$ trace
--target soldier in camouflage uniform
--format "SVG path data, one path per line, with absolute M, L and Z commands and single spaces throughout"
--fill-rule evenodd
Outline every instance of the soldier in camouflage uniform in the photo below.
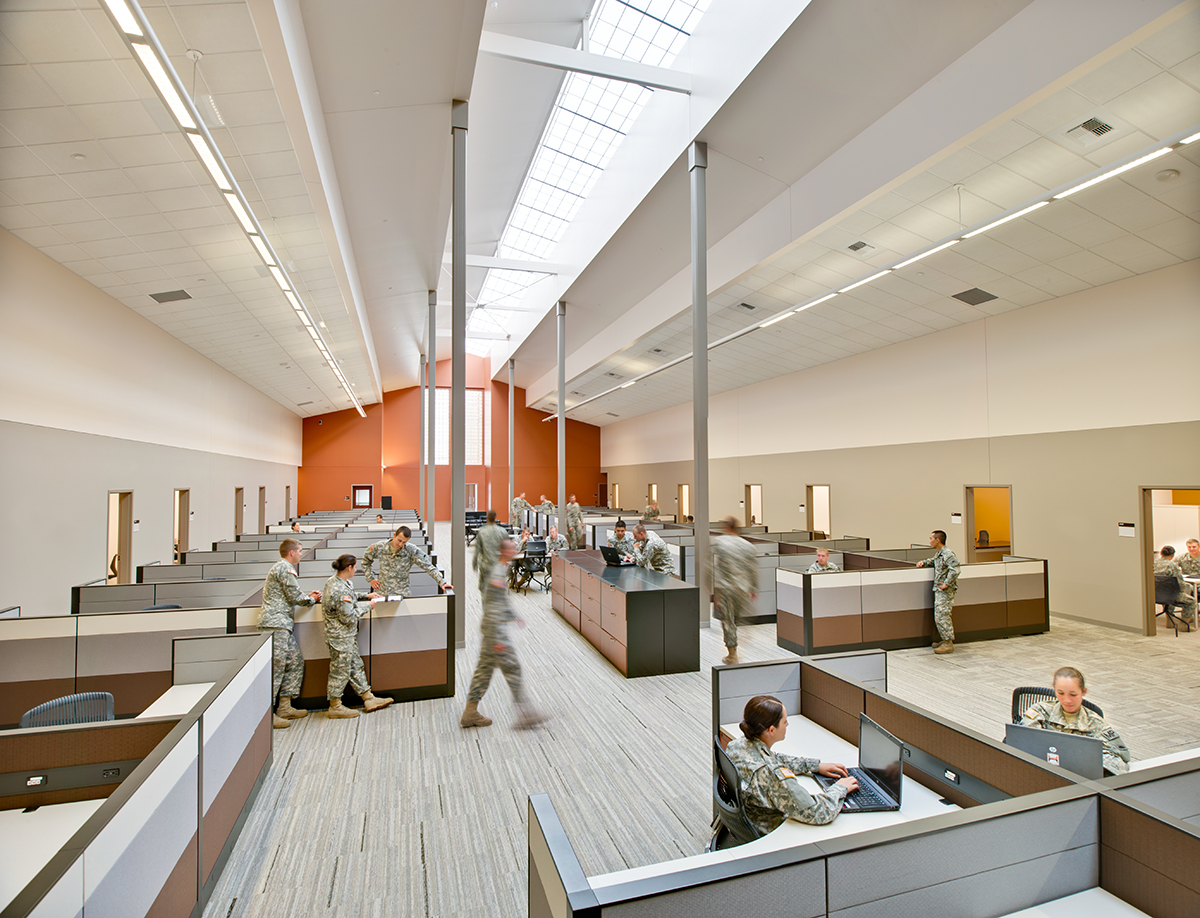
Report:
M 533 509 L 532 505 L 525 499 L 525 492 L 521 492 L 511 503 L 510 512 L 510 525 L 515 527 L 522 526 L 524 522 L 522 512 Z
M 568 543 L 566 539 L 558 533 L 557 526 L 552 525 L 549 529 L 549 533 L 546 542 L 546 546 L 548 554 L 568 550 Z
M 497 523 L 497 516 L 495 510 L 488 510 L 487 515 L 487 523 L 476 532 L 475 549 L 472 561 L 473 567 L 477 572 L 480 592 L 482 595 L 487 578 L 499 557 L 501 541 L 507 536 L 506 530 Z
M 1187 552 L 1177 557 L 1176 562 L 1185 576 L 1191 576 L 1200 577 L 1200 541 L 1193 539 L 1188 539 L 1186 543 Z
M 634 562 L 641 567 L 672 575 L 676 574 L 676 569 L 673 558 L 667 545 L 656 533 L 647 530 L 640 522 L 634 528 L 634 548 L 632 553 Z
M 364 576 L 371 588 L 382 595 L 407 597 L 410 592 L 409 580 L 411 568 L 415 565 L 431 575 L 441 587 L 452 589 L 425 554 L 407 544 L 412 536 L 408 526 L 400 526 L 390 539 L 380 541 L 370 545 L 364 555 Z M 373 578 L 372 569 L 377 559 L 379 563 L 379 576 Z
M 310 606 L 321 599 L 321 592 L 313 591 L 306 595 L 301 592 L 295 568 L 302 553 L 301 542 L 288 538 L 281 542 L 279 548 L 281 559 L 269 570 L 264 584 L 262 603 L 257 627 L 259 631 L 271 633 L 273 650 L 272 679 L 272 701 L 278 696 L 278 708 L 273 717 L 273 725 L 276 729 L 290 727 L 290 720 L 306 717 L 308 712 L 291 707 L 291 699 L 300 693 L 304 672 L 304 659 L 294 635 L 293 607 L 297 605 Z
M 1174 602 L 1182 608 L 1181 619 L 1190 625 L 1196 624 L 1197 601 L 1191 594 L 1190 587 L 1184 579 L 1180 567 L 1175 560 L 1175 551 L 1172 545 L 1164 545 L 1161 550 L 1159 558 L 1154 561 L 1153 570 L 1156 580 L 1162 575 L 1172 578 L 1177 592 Z
M 553 515 L 555 511 L 554 504 L 543 494 L 537 509 L 540 512 L 547 515 Z
M 336 573 L 324 585 L 322 602 L 325 634 L 330 656 L 327 696 L 329 703 L 328 717 L 351 718 L 358 716 L 358 712 L 345 707 L 342 702 L 342 696 L 348 682 L 363 701 L 365 711 L 369 712 L 389 706 L 394 699 L 374 696 L 367 680 L 362 659 L 358 652 L 358 625 L 360 618 L 369 610 L 361 605 L 360 600 L 370 599 L 370 608 L 374 606 L 378 594 L 356 593 L 353 588 L 352 579 L 356 570 L 357 560 L 353 554 L 343 554 L 331 564 Z
M 578 550 L 584 548 L 585 538 L 582 509 L 576 500 L 576 496 L 572 494 L 566 506 L 566 520 L 568 544 L 572 550 Z
M 706 580 L 712 592 L 716 616 L 721 621 L 727 653 L 722 662 L 728 665 L 738 662 L 737 649 L 738 645 L 737 632 L 739 622 L 749 614 L 757 597 L 759 576 L 758 563 L 751 544 L 737 534 L 738 521 L 731 517 L 722 521 L 723 534 L 712 541 L 711 559 L 706 565 Z
M 516 553 L 516 544 L 507 537 L 502 540 L 499 558 L 488 577 L 482 597 L 481 644 L 479 659 L 470 684 L 466 706 L 460 720 L 461 727 L 488 726 L 493 721 L 478 711 L 478 706 L 487 691 L 494 669 L 499 668 L 507 681 L 521 715 L 516 727 L 529 728 L 543 722 L 546 718 L 525 700 L 521 669 L 508 634 L 509 625 L 514 622 L 523 623 L 512 609 L 506 584 L 506 568 Z
M 659 517 L 659 509 L 656 501 L 650 500 L 643 512 L 643 519 L 648 520 L 657 520 Z
M 953 652 L 954 631 L 952 617 L 952 608 L 957 589 L 957 582 L 960 570 L 960 564 L 955 554 L 945 546 L 946 534 L 942 529 L 931 532 L 929 543 L 937 552 L 932 558 L 917 562 L 916 567 L 920 568 L 929 565 L 934 567 L 933 592 L 934 617 L 940 640 L 933 644 L 934 652 L 938 654 L 947 654 Z
M 829 554 L 828 549 L 817 549 L 816 556 L 816 561 L 807 569 L 806 573 L 815 574 L 819 573 L 840 572 L 840 567 L 834 563 L 829 562 Z
M 627 533 L 625 520 L 618 520 L 614 527 L 614 535 L 607 540 L 608 545 L 618 551 L 622 558 L 633 554 L 635 543 L 633 537 Z
M 1023 714 L 1021 724 L 1101 739 L 1104 745 L 1103 758 L 1105 770 L 1112 774 L 1128 773 L 1131 756 L 1127 747 L 1115 729 L 1107 724 L 1101 716 L 1083 707 L 1083 698 L 1087 694 L 1083 674 L 1073 667 L 1063 667 L 1055 673 L 1053 684 L 1057 698 L 1054 702 L 1037 702 Z
M 772 696 L 755 696 L 747 704 L 740 727 L 745 737 L 731 741 L 725 751 L 737 770 L 743 785 L 741 793 L 747 817 L 764 836 L 788 818 L 814 825 L 828 824 L 838 816 L 845 796 L 859 788 L 856 779 L 848 776 L 846 768 L 839 763 L 821 763 L 818 759 L 797 757 L 771 751 L 772 746 L 786 737 L 787 713 L 781 702 Z M 797 780 L 799 775 L 819 774 L 840 778 L 823 791 L 811 795 Z

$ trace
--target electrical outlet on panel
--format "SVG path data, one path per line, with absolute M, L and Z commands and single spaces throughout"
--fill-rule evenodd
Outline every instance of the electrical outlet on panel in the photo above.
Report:
M 954 772 L 949 769 L 944 769 L 944 778 L 954 784 L 960 784 L 960 777 Z
M 36 787 L 45 786 L 47 782 L 48 776 L 44 775 L 35 775 L 27 778 L 26 783 L 26 787 Z

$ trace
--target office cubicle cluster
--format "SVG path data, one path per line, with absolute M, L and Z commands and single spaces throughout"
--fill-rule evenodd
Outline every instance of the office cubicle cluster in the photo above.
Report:
M 18 843 L 9 847 L 0 885 L 0 913 L 6 918 L 53 918 L 78 915 L 163 916 L 182 918 L 200 913 L 213 890 L 272 762 L 271 643 L 267 635 L 174 638 L 164 658 L 169 673 L 166 689 L 133 719 L 0 731 L 0 823 L 5 837 Z M 4 621 L 0 648 L 8 647 L 12 622 Z M 20 649 L 31 650 L 27 634 Z
M 1200 757 L 1091 783 L 912 705 L 837 670 L 847 670 L 879 680 L 869 657 L 846 660 L 795 659 L 714 668 L 712 734 L 739 719 L 746 699 L 756 694 L 773 694 L 783 700 L 793 722 L 802 717 L 850 743 L 857 741 L 859 714 L 865 714 L 905 742 L 904 776 L 956 807 L 943 813 L 856 832 L 853 814 L 838 817 L 838 832 L 812 833 L 818 840 L 805 842 L 803 826 L 786 823 L 768 837 L 734 848 L 595 877 L 584 874 L 547 794 L 529 797 L 529 915 L 533 918 L 596 918 L 604 916 L 671 918 L 707 914 L 924 918 L 934 915 L 994 918 L 1041 906 L 1047 916 L 1092 913 L 1115 898 L 1153 916 L 1192 916 L 1200 906 L 1200 875 L 1194 870 L 1200 847 Z M 783 830 L 794 843 L 781 847 L 771 838 Z
M 298 537 L 306 547 L 297 568 L 302 591 L 321 590 L 332 573 L 331 562 L 345 552 L 361 557 L 371 544 L 386 538 L 401 524 L 414 530 L 410 544 L 438 560 L 414 510 L 382 511 L 386 523 L 374 524 L 376 509 L 359 513 L 316 513 L 300 518 L 316 531 L 298 534 L 282 523 L 276 532 L 240 535 L 236 540 L 213 543 L 211 549 L 183 551 L 180 564 L 140 566 L 137 584 L 85 584 L 72 588 L 71 613 L 81 619 L 73 625 L 60 622 L 58 631 L 76 631 L 83 636 L 85 657 L 90 660 L 93 631 L 104 626 L 98 615 L 121 613 L 146 615 L 133 627 L 142 637 L 122 644 L 121 654 L 135 658 L 153 631 L 165 639 L 178 628 L 208 629 L 205 633 L 254 633 L 265 575 L 279 559 L 278 545 L 286 538 Z M 410 577 L 411 595 L 402 603 L 380 603 L 360 622 L 359 649 L 374 692 L 401 701 L 454 695 L 454 594 L 443 593 L 430 575 L 415 569 Z M 330 655 L 324 637 L 322 609 L 319 605 L 295 608 L 295 634 L 307 662 L 298 707 L 325 708 Z M 152 694 L 162 681 L 162 672 L 141 679 L 141 694 Z M 98 673 L 76 680 L 90 686 L 105 684 L 103 662 Z M 359 591 L 368 591 L 361 565 L 354 582 Z M 347 688 L 346 703 L 358 703 L 351 689 Z M 141 700 L 131 700 L 125 707 L 135 711 Z M 183 608 L 151 609 L 164 604 Z M 38 701 L 57 697 L 53 692 Z

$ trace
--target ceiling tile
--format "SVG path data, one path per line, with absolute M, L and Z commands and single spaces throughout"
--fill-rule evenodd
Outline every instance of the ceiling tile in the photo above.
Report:
M 151 116 L 145 104 L 141 100 L 100 103 L 73 106 L 71 110 L 92 136 L 99 139 L 162 134 L 162 129 Z
M 1068 88 L 1064 88 L 1017 116 L 1015 120 L 1039 134 L 1046 135 L 1065 125 L 1078 119 L 1082 120 L 1095 106 L 1091 101 Z
M 0 85 L 4 86 L 3 105 L 6 109 L 19 109 L 49 107 L 61 105 L 61 100 L 42 78 L 36 69 L 26 64 L 8 64 L 0 67 Z
M 137 101 L 142 97 L 129 82 L 116 62 L 109 60 L 93 60 L 38 64 L 37 71 L 62 102 L 69 105 L 126 101 Z
M 0 190 L 16 202 L 26 205 L 51 201 L 65 201 L 79 197 L 65 182 L 55 176 L 46 175 L 21 178 L 0 179 Z
M 1130 49 L 1090 73 L 1086 74 L 1073 84 L 1074 90 L 1097 104 L 1103 104 L 1162 72 L 1163 69 L 1137 50 Z
M 1119 116 L 1135 124 L 1144 132 L 1156 138 L 1167 137 L 1200 121 L 1200 91 L 1168 73 L 1162 73 L 1110 101 L 1107 107 Z
M 992 160 L 968 147 L 964 147 L 937 163 L 930 166 L 928 171 L 935 176 L 951 184 L 965 181 L 967 177 L 976 173 L 990 165 Z M 886 218 L 891 215 L 880 214 Z
M 181 158 L 179 152 L 170 140 L 165 136 L 159 134 L 154 136 L 110 137 L 102 140 L 102 146 L 121 167 L 146 166 L 167 163 L 178 163 Z
M 102 60 L 109 57 L 106 47 L 97 37 L 85 18 L 76 10 L 44 11 L 9 11 L 0 12 L 0 31 L 25 60 L 35 64 L 44 62 Z
M 21 142 L 27 145 L 71 142 L 92 139 L 86 127 L 65 107 L 50 108 L 12 109 L 0 111 L 0 124 Z
M 79 172 L 66 176 L 65 180 L 81 197 L 88 198 L 115 195 L 132 195 L 138 190 L 120 169 L 112 170 Z
M 86 201 L 79 199 L 29 205 L 29 210 L 47 223 L 55 226 L 67 223 L 76 223 L 97 220 L 101 217 L 98 211 Z
M 1157 32 L 1139 44 L 1138 50 L 1163 67 L 1171 67 L 1195 54 L 1200 44 L 1200 12 L 1193 11 L 1170 26 Z

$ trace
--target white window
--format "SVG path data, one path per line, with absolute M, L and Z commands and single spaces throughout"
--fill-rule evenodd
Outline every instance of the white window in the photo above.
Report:
M 446 388 L 437 388 L 435 399 L 436 422 L 435 431 L 435 465 L 449 465 L 450 416 L 450 390 Z
M 470 389 L 465 392 L 465 465 L 481 465 L 485 463 L 484 390 Z M 450 389 L 438 387 L 436 392 L 435 464 L 440 465 L 449 465 L 450 457 Z
M 483 417 L 482 420 L 483 425 L 484 455 L 483 464 L 489 468 L 492 463 L 492 456 L 491 393 L 490 389 L 484 391 Z M 490 492 L 489 494 L 489 507 L 490 505 Z

